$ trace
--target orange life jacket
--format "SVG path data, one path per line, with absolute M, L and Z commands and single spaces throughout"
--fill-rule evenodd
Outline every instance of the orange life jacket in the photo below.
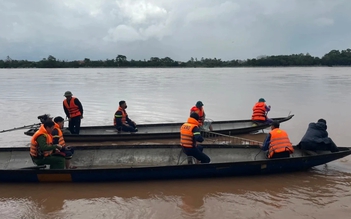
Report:
M 257 121 L 266 121 L 266 104 L 263 102 L 257 102 L 254 106 L 252 110 L 253 110 L 252 119 L 252 120 Z
M 193 118 L 188 118 L 187 122 L 182 125 L 180 129 L 180 134 L 181 140 L 180 138 L 180 143 L 182 147 L 190 148 L 196 146 L 197 144 L 197 143 L 194 139 L 193 129 L 199 125 L 199 122 Z
M 63 146 L 63 147 L 65 146 L 65 142 L 64 140 L 62 131 L 59 125 L 60 124 L 55 123 L 55 128 L 58 132 L 58 135 L 56 136 L 52 136 L 53 138 L 58 137 L 59 139 L 59 145 Z
M 116 113 L 119 111 L 123 112 L 122 113 L 122 119 L 121 117 L 122 121 L 122 124 L 125 124 L 126 123 L 126 119 L 128 115 L 125 110 L 123 110 L 120 106 L 116 112 L 115 111 L 115 116 L 113 120 L 114 121 L 114 125 L 115 127 L 117 123 L 116 122 Z
M 64 104 L 64 106 L 68 109 L 70 116 L 70 118 L 75 118 L 73 117 L 81 116 L 81 112 L 80 112 L 79 108 L 74 102 L 76 98 L 74 97 L 72 97 L 69 104 L 68 103 L 66 98 L 63 102 Z
M 202 109 L 197 108 L 199 107 L 193 106 L 190 110 L 190 114 L 194 112 L 198 114 L 199 116 L 199 120 L 198 120 L 200 124 L 198 125 L 201 126 L 203 124 L 204 120 L 204 110 L 203 106 Z
M 268 159 L 272 157 L 274 153 L 279 153 L 287 151 L 291 153 L 290 154 L 294 152 L 294 149 L 289 139 L 288 135 L 285 131 L 278 128 L 274 128 L 270 133 L 271 137 L 270 142 L 268 155 Z
M 53 151 L 41 151 L 39 148 L 39 146 L 36 140 L 39 136 L 44 135 L 46 138 L 46 143 L 49 145 L 53 143 L 53 140 L 51 134 L 49 134 L 46 130 L 43 125 L 42 125 L 36 133 L 32 136 L 31 140 L 30 151 L 30 155 L 33 157 L 43 156 L 46 157 L 51 155 Z

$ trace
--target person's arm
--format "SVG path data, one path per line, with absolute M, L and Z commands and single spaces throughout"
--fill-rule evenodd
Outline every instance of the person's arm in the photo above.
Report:
M 269 150 L 270 141 L 271 137 L 271 134 L 269 133 L 266 138 L 264 142 L 263 143 L 262 150 L 265 151 Z
M 266 112 L 269 112 L 271 108 L 270 106 L 265 105 Z
M 63 108 L 67 118 L 70 118 L 70 116 L 69 112 L 64 103 L 63 104 Z
M 115 114 L 116 124 L 117 127 L 121 127 L 123 125 L 122 122 L 122 112 L 121 111 L 117 111 Z
M 78 106 L 80 113 L 81 111 L 81 115 L 83 118 L 83 107 L 81 103 L 78 98 L 75 98 L 74 103 Z
M 133 121 L 129 118 L 128 114 L 126 117 L 126 121 L 129 123 L 133 123 Z
M 195 141 L 199 142 L 203 142 L 204 140 L 204 139 L 201 134 L 200 129 L 197 127 L 195 127 L 192 132 L 193 132 L 194 137 Z
M 60 138 L 58 130 L 55 128 L 52 132 L 53 142 L 54 146 L 56 144 L 59 144 L 59 138 Z
M 42 135 L 38 137 L 37 140 L 38 145 L 40 150 L 43 151 L 51 151 L 56 149 L 58 147 L 53 145 L 48 145 L 46 142 L 46 136 L 44 135 Z

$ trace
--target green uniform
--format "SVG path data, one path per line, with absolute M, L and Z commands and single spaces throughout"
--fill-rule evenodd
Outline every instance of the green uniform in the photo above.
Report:
M 65 161 L 64 157 L 60 156 L 53 156 L 51 155 L 47 157 L 37 158 L 32 158 L 34 163 L 38 165 L 50 165 L 50 169 L 64 169 L 65 165 Z M 56 149 L 57 147 L 54 145 L 49 145 L 46 143 L 46 139 L 45 135 L 42 135 L 37 138 L 37 141 L 39 149 L 39 150 L 44 151 L 52 151 Z

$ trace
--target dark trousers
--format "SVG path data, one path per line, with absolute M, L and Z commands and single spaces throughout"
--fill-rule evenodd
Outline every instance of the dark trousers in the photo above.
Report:
M 192 156 L 198 160 L 200 160 L 202 164 L 203 163 L 210 163 L 210 158 L 204 153 L 203 152 L 203 147 L 199 145 L 196 147 L 189 148 L 183 147 L 183 149 L 184 153 L 188 156 Z
M 330 141 L 330 143 L 328 144 L 322 143 L 324 142 L 319 143 L 301 142 L 299 143 L 298 147 L 304 150 L 317 151 L 326 151 L 337 152 L 339 151 L 336 145 L 332 140 L 333 139 L 329 139 Z
M 51 156 L 40 158 L 32 158 L 33 162 L 38 165 L 42 165 L 47 164 L 45 165 L 50 165 L 50 169 L 64 169 L 65 165 L 65 161 L 64 157 L 60 156 L 52 156 L 51 154 Z
M 258 124 L 270 124 L 274 121 L 272 119 L 268 118 L 267 117 L 265 121 L 259 120 L 254 120 L 252 121 Z
M 286 151 L 285 152 L 275 153 L 273 155 L 270 159 L 279 158 L 285 158 L 290 157 L 290 152 Z
M 72 135 L 73 134 L 79 134 L 80 131 L 81 117 L 79 116 L 75 117 L 74 117 L 70 119 L 69 124 L 69 129 Z
M 124 125 L 116 127 L 116 128 L 118 131 L 119 132 L 123 131 L 124 132 L 137 132 L 138 130 L 134 124 L 135 123 L 128 123 L 129 126 L 126 126 Z

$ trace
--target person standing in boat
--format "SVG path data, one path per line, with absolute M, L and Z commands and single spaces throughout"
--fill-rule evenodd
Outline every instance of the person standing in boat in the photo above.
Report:
M 53 146 L 53 139 L 51 134 L 55 127 L 54 121 L 46 121 L 32 137 L 31 140 L 30 151 L 30 155 L 34 163 L 38 165 L 50 165 L 50 169 L 64 169 L 65 163 L 64 157 L 60 156 L 56 156 L 52 153 L 55 151 L 58 151 L 62 149 L 62 146 L 58 144 Z
M 63 118 L 60 116 L 54 118 L 55 127 L 53 131 L 52 130 L 53 144 L 58 144 L 62 146 L 62 147 L 59 153 L 57 154 L 60 154 L 65 157 L 65 163 L 66 169 L 76 169 L 76 167 L 75 166 L 71 166 L 71 161 L 74 151 L 71 147 L 67 146 L 66 145 L 64 139 L 62 130 L 64 126 L 64 118 Z
M 197 113 L 199 116 L 199 127 L 203 126 L 205 122 L 205 115 L 206 117 L 204 110 L 202 101 L 197 101 L 196 105 L 191 108 L 190 110 L 190 114 L 195 113 Z M 214 131 L 213 130 L 211 123 L 209 127 L 210 131 Z
M 310 123 L 307 130 L 305 134 L 298 145 L 301 149 L 306 150 L 316 151 L 320 150 L 324 150 L 328 151 L 335 152 L 339 151 L 336 145 L 330 137 L 328 137 L 327 127 L 326 120 L 324 119 L 320 119 L 315 123 Z
M 83 107 L 81 103 L 78 98 L 72 96 L 72 94 L 70 91 L 66 91 L 64 95 L 66 98 L 63 102 L 63 106 L 66 116 L 69 120 L 69 129 L 72 135 L 73 134 L 79 134 L 80 132 L 81 119 L 83 119 Z
M 262 149 L 262 150 L 267 151 L 267 156 L 269 159 L 276 158 L 281 158 L 290 157 L 290 156 L 294 151 L 294 149 L 291 143 L 287 133 L 284 130 L 280 129 L 280 125 L 278 121 L 273 121 L 271 127 L 271 131 L 266 138 L 263 144 Z
M 266 102 L 264 98 L 260 98 L 257 103 L 256 103 L 252 109 L 253 111 L 252 117 L 252 121 L 259 123 L 269 123 L 269 124 L 273 122 L 273 120 L 268 118 L 267 115 L 271 108 L 271 106 L 267 106 L 265 102 Z
M 134 133 L 138 131 L 137 126 L 136 128 L 136 123 L 130 119 L 126 111 L 127 105 L 125 101 L 123 100 L 122 99 L 119 103 L 119 107 L 117 111 L 115 112 L 114 121 L 114 125 L 118 131 L 119 134 L 121 131 Z
M 191 114 L 186 123 L 183 124 L 180 129 L 180 143 L 183 148 L 184 153 L 188 156 L 192 156 L 202 163 L 210 163 L 210 158 L 204 153 L 203 152 L 203 147 L 197 144 L 197 142 L 202 142 L 205 140 L 204 139 L 201 135 L 201 133 L 199 127 L 199 115 L 196 113 L 191 113 Z

